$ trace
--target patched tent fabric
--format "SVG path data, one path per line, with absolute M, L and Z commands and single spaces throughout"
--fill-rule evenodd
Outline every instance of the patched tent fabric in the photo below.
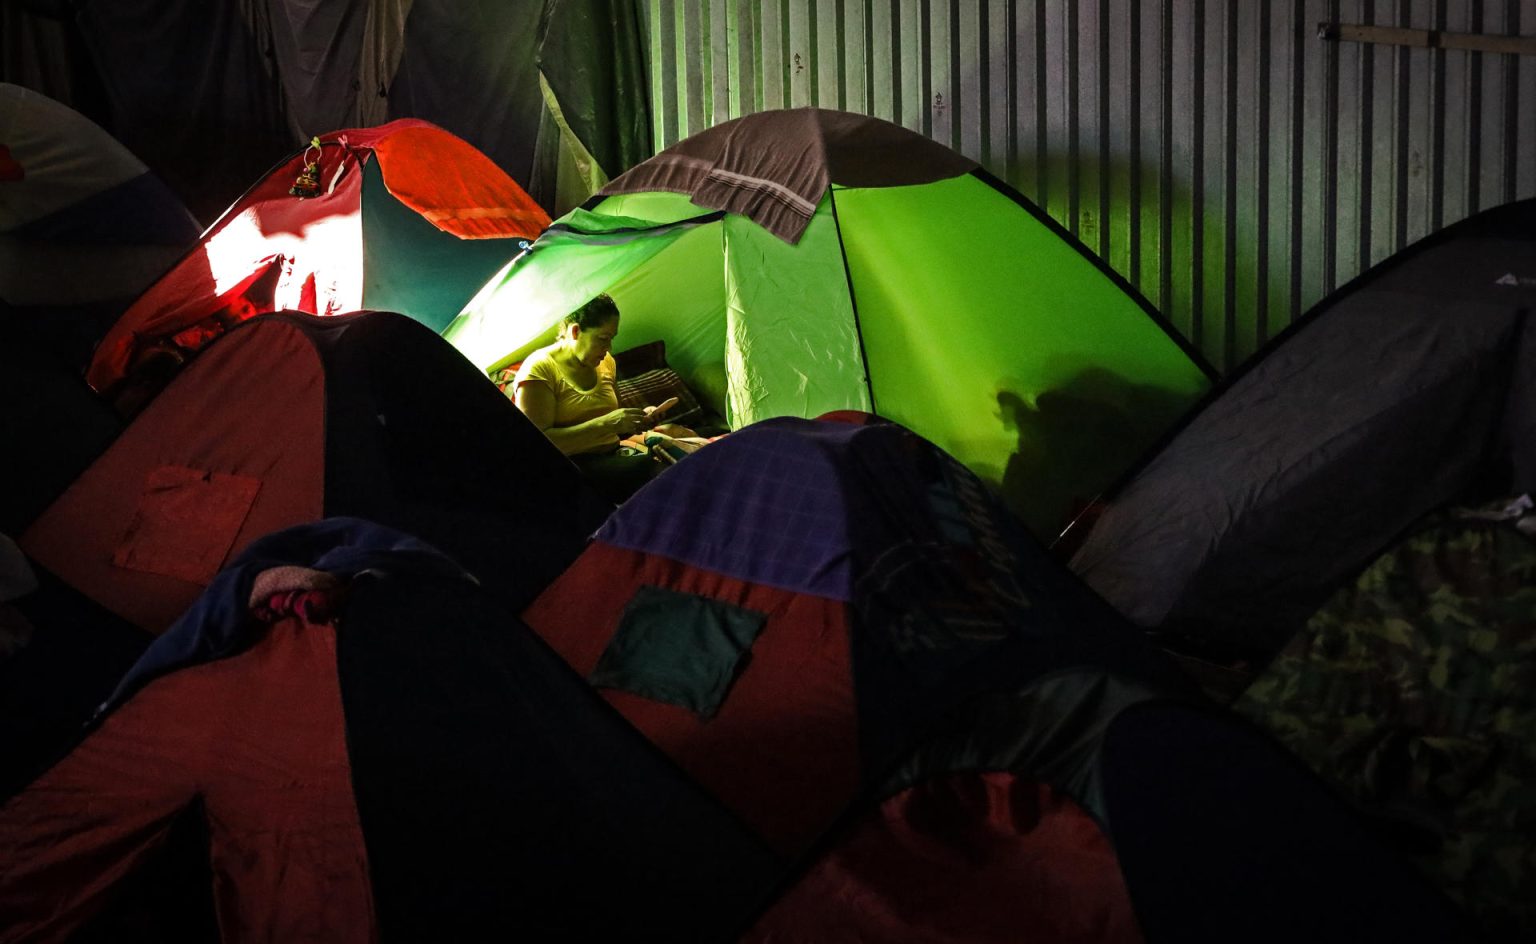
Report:
M 217 572 L 254 538 L 280 528 L 332 515 L 356 515 L 416 534 L 453 556 L 491 587 L 519 585 L 529 573 L 554 577 L 611 509 L 580 478 L 573 466 L 499 392 L 432 331 L 398 313 L 374 312 L 327 318 L 291 313 L 254 319 L 229 332 L 187 368 L 20 538 L 24 550 L 63 580 L 151 633 L 161 632 L 183 611 Z M 537 544 L 516 538 L 527 527 L 546 535 Z
M 86 378 L 95 389 L 111 395 L 145 362 L 158 358 L 185 359 L 230 326 L 255 315 L 286 309 L 326 316 L 368 308 L 398 311 L 440 330 L 481 285 L 550 221 L 547 215 L 513 180 L 465 141 L 425 121 L 402 119 L 379 127 L 330 132 L 320 137 L 321 147 L 302 149 L 270 170 L 206 232 L 198 246 L 137 299 L 112 327 L 96 351 Z M 316 163 L 316 195 L 305 197 L 290 192 L 309 163 Z
M 1182 677 L 1029 537 L 972 473 L 900 425 L 782 418 L 759 423 L 703 448 L 648 484 L 606 521 L 582 556 L 525 611 L 524 618 L 641 729 L 778 848 L 797 851 L 823 832 L 864 785 L 884 778 L 922 732 L 976 692 L 1079 669 L 1094 677 L 1124 676 L 1124 684 L 1070 686 L 1051 698 L 1085 699 L 1074 724 L 1091 725 L 1094 708 L 1182 690 Z M 1037 710 L 1042 738 L 1057 716 Z
M 1029 935 L 1080 942 L 1265 939 L 1272 928 L 1318 940 L 1356 940 L 1362 928 L 1455 931 L 1460 920 L 1310 774 L 1234 716 L 1204 703 L 1172 665 L 1026 533 L 974 475 L 931 444 L 894 424 L 845 415 L 840 422 L 784 418 L 760 422 L 693 453 L 643 488 L 605 523 L 585 553 L 524 612 L 524 619 L 634 725 L 773 848 L 786 855 L 810 855 L 809 868 L 757 925 L 752 940 L 799 939 L 832 928 L 855 940 L 901 940 L 918 928 L 928 941 L 1009 941 Z M 1346 888 L 1339 878 L 1354 868 L 1370 873 Z M 964 861 L 966 881 L 942 873 Z
M 0 82 L 0 313 L 7 331 L 27 334 L 78 369 L 88 361 L 92 348 L 111 323 L 196 240 L 201 227 L 174 193 L 118 141 L 85 117 L 44 95 Z
M 608 708 L 506 608 L 431 547 L 366 522 L 330 520 L 265 537 L 252 548 L 253 557 L 300 571 L 347 554 L 346 582 L 322 591 L 278 595 L 258 610 L 244 599 L 200 600 L 201 612 L 240 611 L 234 646 L 154 677 L 101 718 L 73 751 L 0 808 L 0 941 L 62 940 L 104 906 L 112 892 L 153 853 L 178 815 L 206 821 L 210 841 L 192 854 L 211 862 L 211 885 L 179 884 L 167 907 L 188 911 L 212 893 L 220 939 L 357 941 L 522 938 L 541 940 L 729 940 L 747 925 L 784 866 Z M 97 927 L 105 939 L 124 940 L 133 928 Z M 222 581 L 209 592 L 227 594 L 233 585 Z
M 1035 206 L 968 160 L 931 140 L 878 119 L 817 109 L 766 112 L 730 121 L 687 139 L 615 179 L 582 208 L 564 216 L 470 302 L 444 334 L 482 369 L 504 367 L 550 339 L 558 318 L 602 290 L 612 295 L 622 311 L 621 345 L 665 339 L 669 363 L 693 386 L 727 388 L 720 407 L 734 428 L 776 416 L 812 417 L 841 408 L 874 412 L 900 422 L 937 443 L 1002 491 L 1035 535 L 1054 537 L 1075 504 L 1091 498 L 1131 464 L 1207 387 L 1211 373 L 1138 294 Z
M 1171 645 L 1260 666 L 1276 653 L 1330 594 L 1413 522 L 1449 501 L 1471 502 L 1536 489 L 1536 333 L 1529 314 L 1536 305 L 1536 200 L 1491 210 L 1449 228 L 1382 263 L 1335 293 L 1258 356 L 1110 498 L 1075 554 L 1072 567 L 1136 624 L 1162 632 Z

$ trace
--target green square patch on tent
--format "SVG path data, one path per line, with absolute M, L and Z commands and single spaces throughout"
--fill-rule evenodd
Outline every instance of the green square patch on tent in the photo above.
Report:
M 588 680 L 596 687 L 618 689 L 686 708 L 707 719 L 715 714 L 748 656 L 750 647 L 767 620 L 763 614 L 709 598 L 653 586 L 641 586 L 626 607 L 617 630 Z

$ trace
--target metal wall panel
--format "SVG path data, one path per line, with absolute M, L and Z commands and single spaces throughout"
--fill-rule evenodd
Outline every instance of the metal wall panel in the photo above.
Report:
M 1508 35 L 1536 35 L 1535 0 L 641 0 L 648 17 L 657 147 L 728 119 L 763 109 L 815 105 L 872 114 L 917 130 L 973 158 L 1041 205 L 1146 294 L 1219 367 L 1230 368 L 1338 285 L 1422 236 L 1490 206 L 1536 195 L 1536 57 L 1329 41 L 1317 38 L 1318 23 L 1333 22 Z

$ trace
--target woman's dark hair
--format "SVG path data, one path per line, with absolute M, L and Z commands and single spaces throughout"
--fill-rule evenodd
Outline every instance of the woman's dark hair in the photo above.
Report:
M 562 320 L 563 326 L 578 325 L 585 331 L 601 326 L 618 317 L 620 313 L 616 304 L 608 294 L 601 293 L 565 316 Z

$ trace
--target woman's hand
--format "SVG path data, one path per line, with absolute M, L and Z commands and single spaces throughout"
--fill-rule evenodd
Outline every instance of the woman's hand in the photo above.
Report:
M 631 434 L 640 429 L 646 417 L 646 411 L 640 408 L 619 408 L 605 415 L 602 419 L 603 423 L 616 435 L 622 438 Z
M 668 424 L 664 423 L 654 427 L 655 431 L 673 438 L 680 438 L 697 437 L 698 433 L 693 429 L 677 424 Z

